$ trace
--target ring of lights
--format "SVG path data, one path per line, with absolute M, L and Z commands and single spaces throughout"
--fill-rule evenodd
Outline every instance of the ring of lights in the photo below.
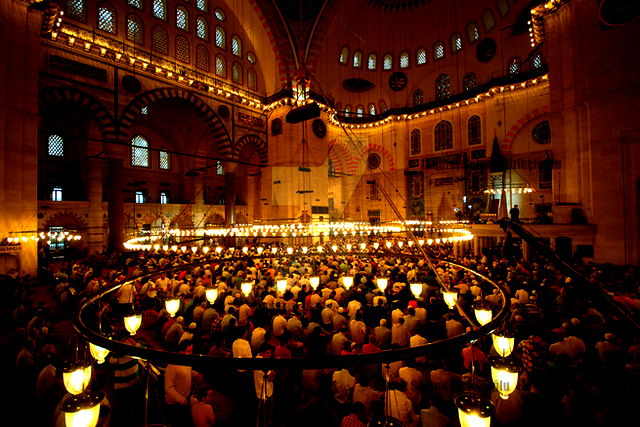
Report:
M 196 367 L 207 369 L 216 368 L 253 370 L 280 369 L 319 369 L 378 363 L 388 363 L 399 360 L 420 357 L 450 346 L 460 346 L 490 333 L 500 325 L 509 313 L 510 300 L 504 288 L 482 274 L 463 265 L 446 260 L 433 259 L 467 271 L 482 279 L 498 290 L 502 296 L 502 305 L 497 315 L 488 323 L 483 326 L 473 325 L 472 330 L 461 335 L 414 347 L 381 351 L 376 353 L 338 356 L 324 356 L 319 358 L 243 358 L 177 353 L 156 349 L 136 347 L 112 339 L 89 327 L 90 315 L 99 311 L 92 309 L 101 298 L 115 291 L 125 284 L 160 274 L 214 262 L 215 257 L 190 264 L 186 264 L 145 274 L 116 284 L 96 294 L 81 301 L 73 323 L 77 332 L 89 342 L 117 353 L 155 362 Z M 254 257 L 235 257 L 222 259 L 226 261 L 235 261 Z M 259 258 L 283 258 L 275 255 L 266 255 Z M 408 258 L 421 259 L 418 255 L 403 255 Z M 350 253 L 349 255 L 371 255 L 367 253 Z M 389 254 L 390 257 L 398 254 Z

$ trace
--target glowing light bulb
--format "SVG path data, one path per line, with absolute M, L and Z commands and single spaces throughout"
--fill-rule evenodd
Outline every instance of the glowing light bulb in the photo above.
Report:
M 376 281 L 378 288 L 383 292 L 385 291 L 388 285 L 388 279 L 386 278 L 377 278 Z
M 351 276 L 342 276 L 343 284 L 346 290 L 349 290 L 350 288 L 353 284 L 354 278 Z
M 313 276 L 309 278 L 310 284 L 312 288 L 314 291 L 318 288 L 320 280 L 320 278 L 316 276 Z

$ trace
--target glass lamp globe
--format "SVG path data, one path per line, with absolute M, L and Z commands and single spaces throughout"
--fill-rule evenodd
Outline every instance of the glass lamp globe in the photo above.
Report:
M 286 291 L 287 285 L 287 280 L 285 279 L 280 279 L 276 281 L 276 288 L 279 293 L 282 294 Z
M 483 326 L 489 323 L 492 319 L 492 312 L 490 308 L 483 305 L 479 305 L 474 308 L 475 315 L 478 322 L 481 326 Z
M 62 409 L 65 416 L 65 425 L 68 427 L 94 427 L 98 424 L 100 409 L 100 404 L 104 397 L 103 392 L 89 392 L 78 395 L 69 396 L 62 402 Z
M 510 394 L 516 389 L 518 381 L 518 368 L 512 360 L 505 358 L 490 358 L 492 380 L 502 399 L 508 399 Z
M 252 282 L 245 282 L 241 283 L 241 290 L 245 297 L 248 297 L 252 290 L 253 284 Z
M 491 417 L 495 412 L 495 407 L 492 402 L 471 394 L 462 394 L 455 399 L 455 404 L 458 408 L 458 413 L 461 427 L 490 427 L 491 421 Z
M 178 298 L 172 298 L 174 297 L 165 300 L 165 308 L 171 317 L 174 317 L 180 307 L 180 299 Z
M 380 244 L 378 242 L 374 242 L 373 245 L 374 249 L 377 250 L 379 248 Z
M 443 298 L 445 302 L 449 309 L 453 309 L 456 305 L 458 296 L 457 291 L 453 291 L 449 290 L 451 291 L 444 291 L 443 294 Z
M 378 287 L 383 293 L 386 289 L 388 284 L 388 279 L 386 278 L 377 278 L 376 281 Z
M 352 276 L 343 276 L 342 278 L 343 284 L 346 290 L 349 290 L 352 285 L 353 285 L 354 277 Z
M 205 295 L 207 300 L 210 304 L 214 304 L 218 296 L 218 290 L 215 288 L 210 288 L 205 290 Z
M 92 369 L 91 364 L 85 365 L 77 365 L 69 367 L 63 371 L 63 382 L 66 390 L 72 395 L 80 395 L 87 387 L 91 379 Z
M 313 276 L 309 278 L 310 284 L 312 288 L 314 291 L 318 288 L 320 280 L 321 279 L 317 276 Z
M 96 360 L 98 364 L 103 364 L 106 359 L 107 355 L 109 354 L 109 350 L 95 344 L 89 342 L 89 346 L 90 352 L 92 356 Z
M 505 357 L 509 356 L 512 352 L 514 347 L 515 339 L 512 337 L 506 337 L 503 333 L 499 332 L 492 333 L 493 342 L 493 346 L 496 351 L 501 357 Z
M 124 317 L 124 323 L 127 330 L 132 336 L 136 334 L 137 331 L 141 325 L 142 321 L 142 315 L 139 313 L 133 313 Z
M 410 285 L 410 289 L 415 298 L 420 298 L 418 297 L 422 294 L 423 288 L 423 284 L 421 283 L 411 283 Z
M 258 247 L 257 246 L 256 251 L 259 256 L 264 250 L 264 248 L 262 247 Z

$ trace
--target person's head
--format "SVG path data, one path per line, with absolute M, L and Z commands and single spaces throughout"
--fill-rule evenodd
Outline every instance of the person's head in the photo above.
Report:
M 214 401 L 215 393 L 212 387 L 208 386 L 202 387 L 199 391 L 197 396 L 199 401 L 212 405 L 213 401 Z

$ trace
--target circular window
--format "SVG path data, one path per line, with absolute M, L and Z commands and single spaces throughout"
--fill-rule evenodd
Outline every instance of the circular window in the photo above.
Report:
M 481 62 L 487 62 L 491 61 L 494 57 L 496 53 L 497 47 L 496 42 L 491 38 L 485 38 L 479 42 L 476 48 L 476 53 L 477 59 Z
M 379 168 L 381 163 L 381 159 L 379 155 L 376 153 L 370 153 L 367 158 L 367 164 L 370 169 L 375 169 Z
M 531 136 L 534 141 L 539 144 L 547 144 L 551 143 L 551 133 L 548 119 L 544 121 L 539 123 L 533 128 Z
M 220 105 L 217 110 L 218 113 L 220 117 L 224 119 L 228 119 L 230 116 L 230 109 L 225 105 Z
M 281 119 L 277 118 L 271 122 L 271 128 L 272 136 L 276 136 L 282 134 L 283 130 L 283 124 Z

